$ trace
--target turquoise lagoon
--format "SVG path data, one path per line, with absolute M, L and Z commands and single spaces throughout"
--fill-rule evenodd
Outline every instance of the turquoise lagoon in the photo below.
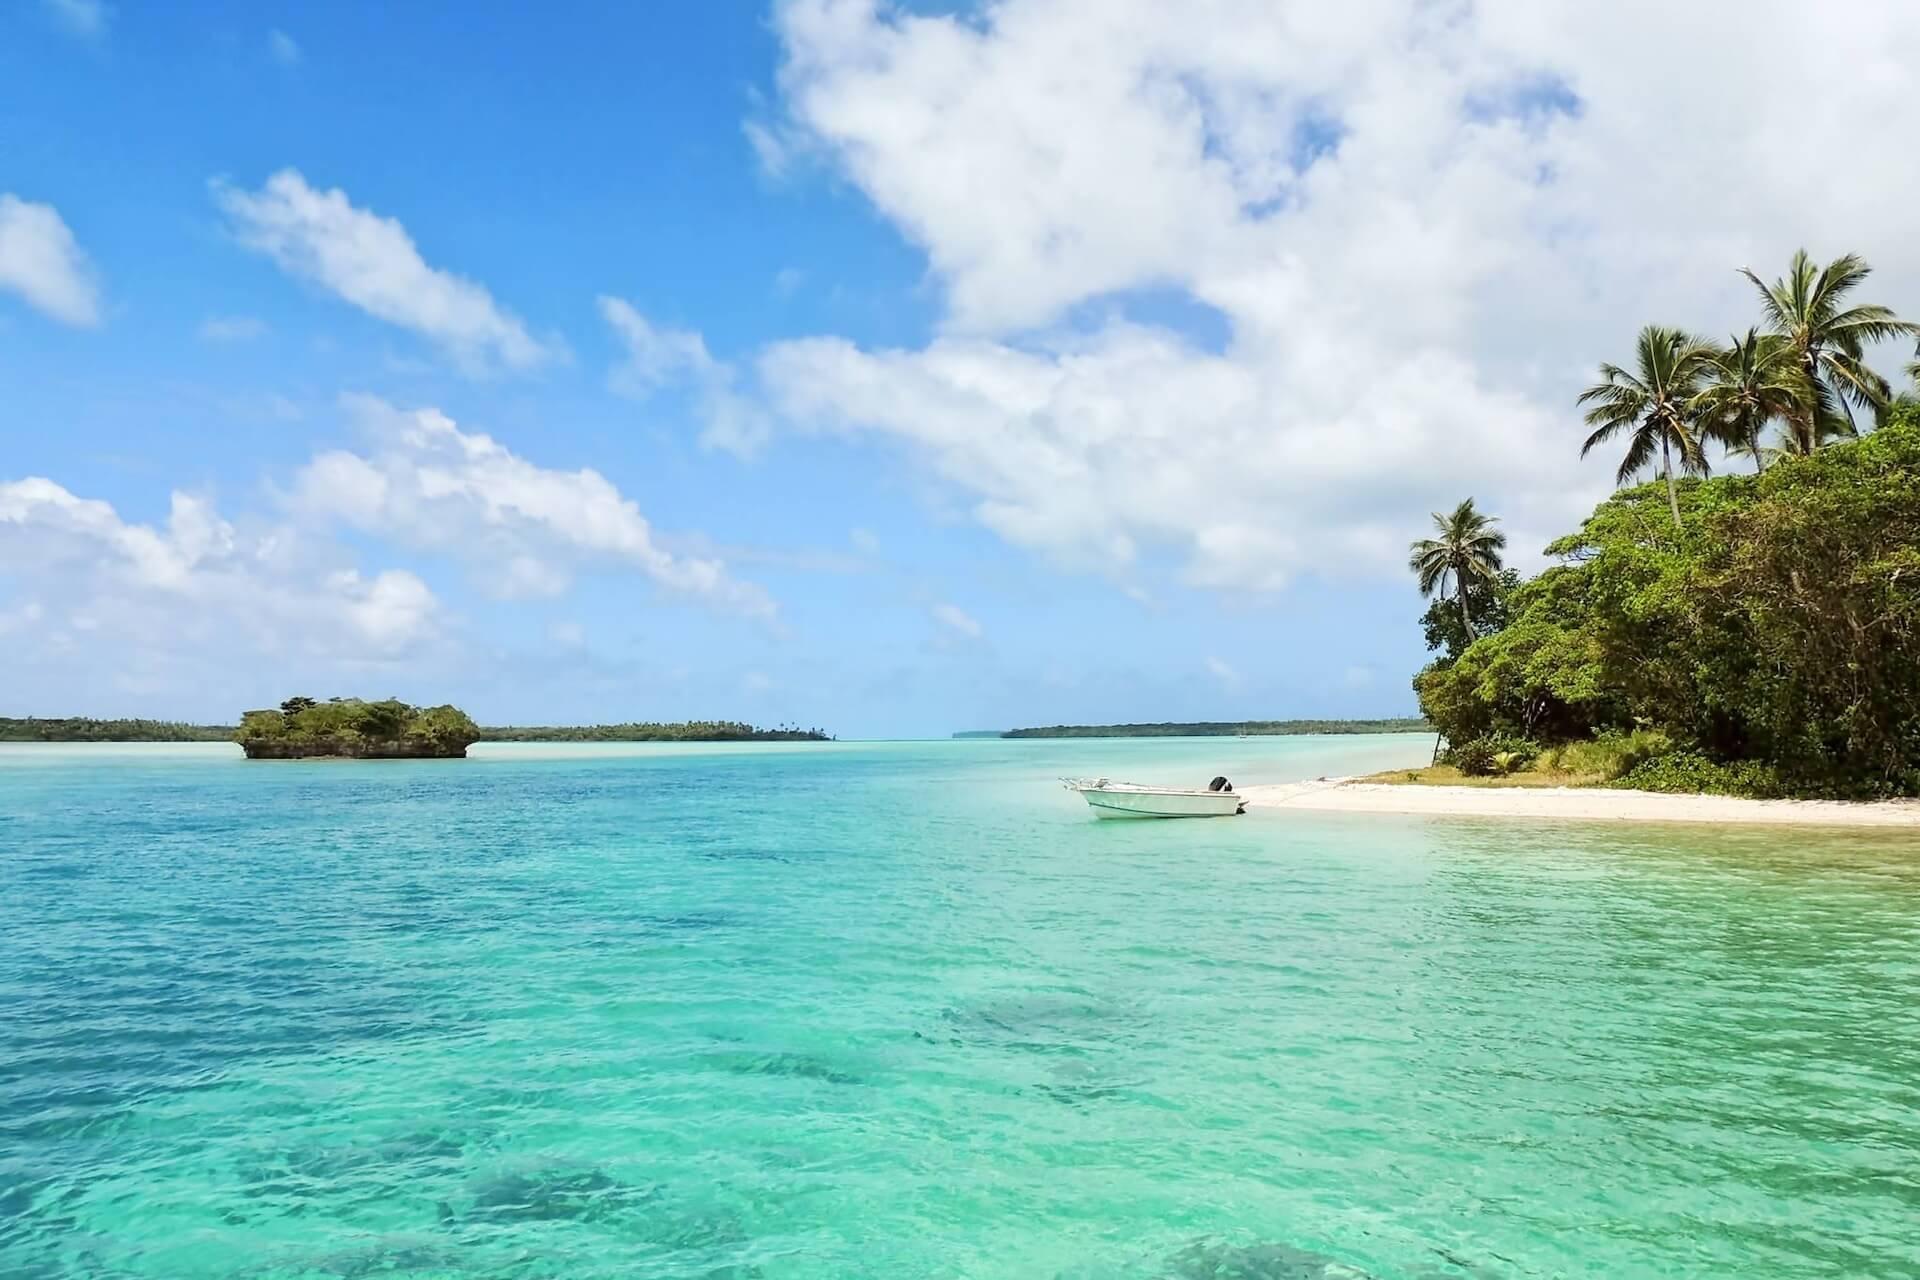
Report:
M 1055 775 L 1273 781 L 1421 761 L 1424 737 L 682 747 L 477 747 L 469 762 L 247 764 L 225 747 L 0 748 L 0 1275 L 16 1280 L 236 1277 L 1035 1277 L 1074 1280 L 1764 1276 L 1905 1277 L 1920 1274 L 1920 849 L 1889 835 L 1290 814 L 1176 824 L 1096 823 Z

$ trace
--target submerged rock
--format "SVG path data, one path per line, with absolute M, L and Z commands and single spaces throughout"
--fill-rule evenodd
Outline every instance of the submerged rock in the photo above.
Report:
M 463 1213 L 455 1213 L 450 1206 L 442 1205 L 442 1220 L 502 1222 L 572 1220 L 594 1220 L 640 1206 L 649 1200 L 653 1191 L 624 1184 L 597 1169 L 577 1170 L 543 1170 L 501 1173 L 479 1183 Z
M 863 1083 L 861 1078 L 823 1059 L 803 1053 L 783 1052 L 754 1053 L 742 1052 L 713 1055 L 713 1060 L 727 1071 L 744 1075 L 771 1076 L 813 1081 L 837 1085 L 855 1085 Z
M 1054 1059 L 1048 1071 L 1051 1078 L 1032 1085 L 1034 1091 L 1055 1102 L 1076 1106 L 1091 1104 L 1126 1096 L 1144 1087 L 1146 1082 L 1142 1077 L 1114 1074 L 1097 1063 L 1067 1057 Z
M 956 1039 L 996 1044 L 1004 1047 L 1043 1052 L 1061 1052 L 1114 1040 L 1134 1021 L 1127 1009 L 1090 997 L 1070 994 L 1044 993 L 1003 998 L 958 1009 L 946 1009 L 941 1015 Z
M 1238 1245 L 1200 1240 L 1171 1256 L 1157 1280 L 1374 1280 L 1371 1274 L 1329 1257 L 1281 1243 Z

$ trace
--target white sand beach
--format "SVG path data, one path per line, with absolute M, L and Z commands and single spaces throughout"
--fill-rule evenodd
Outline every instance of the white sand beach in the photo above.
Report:
M 1905 828 L 1920 832 L 1920 801 L 1862 803 L 1803 800 L 1758 800 L 1706 795 L 1675 795 L 1603 788 L 1493 788 L 1362 783 L 1339 778 L 1314 781 L 1241 787 L 1250 814 L 1291 810 L 1449 817 L 1500 817 L 1594 821 L 1632 821 Z

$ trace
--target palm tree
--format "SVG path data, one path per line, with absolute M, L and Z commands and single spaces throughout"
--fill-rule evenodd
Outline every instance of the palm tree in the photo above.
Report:
M 1493 584 L 1502 566 L 1501 551 L 1506 544 L 1506 535 L 1492 527 L 1499 521 L 1476 511 L 1473 498 L 1467 498 L 1449 514 L 1431 513 L 1438 537 L 1415 540 L 1410 546 L 1409 568 L 1417 575 L 1421 595 L 1446 594 L 1448 581 L 1461 613 L 1467 643 L 1472 642 L 1472 622 L 1467 598 L 1469 583 Z
M 1768 286 L 1749 267 L 1741 270 L 1761 294 L 1763 312 L 1770 330 L 1787 344 L 1800 384 L 1799 404 L 1786 418 L 1794 452 L 1809 453 L 1832 437 L 1858 435 L 1853 408 L 1881 412 L 1890 401 L 1889 383 L 1864 364 L 1863 351 L 1867 345 L 1897 338 L 1920 338 L 1920 326 L 1899 320 L 1888 307 L 1870 304 L 1842 307 L 1846 295 L 1863 283 L 1872 270 L 1864 260 L 1849 253 L 1818 269 L 1803 248 L 1794 254 L 1787 275 Z
M 1635 374 L 1610 363 L 1599 366 L 1603 380 L 1579 395 L 1577 403 L 1591 406 L 1584 419 L 1592 431 L 1582 446 L 1582 458 L 1598 445 L 1624 431 L 1629 433 L 1628 449 L 1616 475 L 1621 484 L 1652 462 L 1657 447 L 1675 526 L 1681 525 L 1672 457 L 1677 450 L 1681 466 L 1690 474 L 1704 474 L 1709 470 L 1692 406 L 1701 380 L 1717 354 L 1713 346 L 1672 327 L 1646 326 L 1637 337 Z
M 1726 451 L 1729 458 L 1750 459 L 1756 464 L 1756 472 L 1764 472 L 1767 467 L 1787 457 L 1797 456 L 1796 451 L 1789 446 L 1790 436 L 1782 436 L 1780 444 L 1768 444 L 1759 439 L 1728 445 Z
M 1760 471 L 1773 451 L 1761 445 L 1761 437 L 1771 420 L 1789 416 L 1799 404 L 1800 385 L 1789 347 L 1779 336 L 1750 329 L 1743 340 L 1736 336 L 1728 347 L 1717 352 L 1704 370 L 1705 384 L 1694 397 L 1691 408 L 1704 434 L 1720 441 L 1732 456 L 1752 457 Z

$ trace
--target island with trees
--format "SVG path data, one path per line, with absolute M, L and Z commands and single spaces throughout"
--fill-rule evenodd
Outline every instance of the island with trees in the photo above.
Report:
M 232 738 L 232 725 L 205 725 L 146 719 L 99 719 L 86 717 L 24 718 L 0 718 L 0 743 L 37 743 L 226 742 Z
M 1435 726 L 1420 717 L 1352 720 L 1279 720 L 1224 722 L 1177 722 L 1095 725 L 1061 725 L 1012 729 L 993 736 L 1005 738 L 1125 738 L 1372 734 L 1433 731 Z
M 697 721 L 674 723 L 636 722 L 587 726 L 497 726 L 480 729 L 481 740 L 493 742 L 757 742 L 832 741 L 832 736 L 822 729 L 785 725 L 769 729 L 735 721 Z
M 392 698 L 372 702 L 356 698 L 333 698 L 321 701 L 299 695 L 282 702 L 278 708 L 247 711 L 231 735 L 249 759 L 289 759 L 327 757 L 366 759 L 463 758 L 469 745 L 481 738 L 481 730 L 465 712 L 450 705 L 419 708 Z
M 1920 326 L 1848 297 L 1868 276 L 1866 263 L 1850 255 L 1819 267 L 1802 252 L 1773 284 L 1753 275 L 1763 324 L 1721 346 L 1657 325 L 1641 331 L 1631 369 L 1606 363 L 1579 403 L 1587 407 L 1584 451 L 1624 440 L 1620 485 L 1651 469 L 1655 480 L 1615 492 L 1574 531 L 1545 548 L 1558 562 L 1527 581 L 1503 565 L 1504 536 L 1470 499 L 1435 519 L 1437 535 L 1412 544 L 1410 564 L 1431 604 L 1422 622 L 1435 659 L 1413 681 L 1422 709 L 1448 744 L 1435 769 L 1402 772 L 1409 782 L 1484 779 L 1768 797 L 1864 798 L 1920 795 L 1920 395 L 1899 394 L 1864 361 L 1869 345 L 1920 338 Z M 1716 444 L 1753 471 L 1709 477 L 1709 446 Z M 1906 370 L 1920 387 L 1920 358 Z

